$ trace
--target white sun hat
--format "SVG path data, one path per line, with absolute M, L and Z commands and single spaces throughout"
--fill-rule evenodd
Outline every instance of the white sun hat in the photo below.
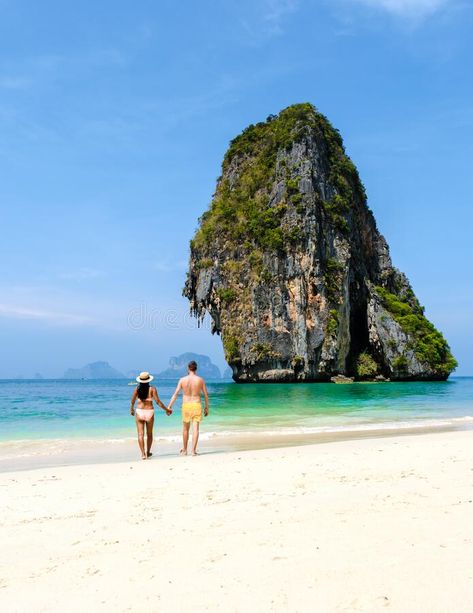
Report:
M 154 378 L 149 372 L 145 371 L 142 371 L 138 377 L 136 377 L 136 381 L 139 383 L 147 383 L 151 382 Z

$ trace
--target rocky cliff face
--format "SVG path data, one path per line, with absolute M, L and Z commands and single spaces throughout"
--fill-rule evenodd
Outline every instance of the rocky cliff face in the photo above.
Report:
M 394 379 L 445 379 L 456 365 L 445 339 L 423 315 L 423 311 L 406 277 L 392 266 L 386 241 L 378 231 L 355 166 L 345 154 L 341 136 L 311 104 L 300 104 L 289 107 L 265 122 L 250 126 L 232 142 L 223 162 L 222 171 L 210 209 L 200 218 L 200 226 L 191 244 L 190 268 L 183 294 L 189 298 L 192 312 L 201 319 L 208 311 L 212 319 L 213 331 L 222 335 L 226 358 L 236 381 L 324 381 L 337 374 L 351 375 L 361 379 L 382 376 Z

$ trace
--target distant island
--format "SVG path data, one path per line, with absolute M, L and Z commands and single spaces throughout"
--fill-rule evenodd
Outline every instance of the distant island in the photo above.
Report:
M 232 380 L 233 376 L 233 371 L 231 367 L 226 367 L 222 375 L 222 379 L 227 380 Z
M 356 167 L 346 154 L 340 134 L 310 103 L 293 105 L 257 124 L 251 125 L 232 141 L 224 157 L 214 196 L 209 208 L 200 218 L 200 225 L 191 243 L 191 256 L 184 294 L 190 301 L 191 312 L 200 320 L 208 313 L 212 320 L 212 331 L 221 335 L 227 361 L 232 367 L 236 382 L 282 382 L 366 380 L 445 380 L 457 365 L 446 340 L 427 318 L 406 276 L 393 266 L 386 241 L 378 230 Z
M 64 372 L 63 378 L 68 379 L 121 379 L 125 378 L 125 375 L 114 368 L 106 361 L 99 361 L 87 364 L 81 368 L 70 368 Z
M 211 361 L 210 357 L 202 354 L 198 354 L 190 352 L 186 352 L 178 356 L 171 357 L 169 361 L 169 365 L 167 369 L 156 375 L 156 378 L 162 380 L 179 378 L 187 374 L 187 365 L 191 360 L 195 360 L 198 365 L 198 374 L 207 379 L 221 379 L 221 373 L 219 368 Z
M 198 364 L 198 373 L 205 378 L 210 379 L 222 379 L 220 369 L 211 360 L 210 356 L 191 352 L 187 352 L 178 356 L 174 356 L 169 359 L 169 367 L 160 373 L 155 374 L 156 380 L 175 380 L 187 374 L 187 365 L 191 360 L 195 360 Z M 68 379 L 78 379 L 82 380 L 99 379 L 135 379 L 140 372 L 139 370 L 129 370 L 124 374 L 113 367 L 107 361 L 97 361 L 86 365 L 80 368 L 69 368 L 64 373 L 63 378 Z M 229 380 L 232 376 L 232 370 L 228 367 L 224 373 L 224 379 Z M 150 371 L 154 374 L 154 370 Z

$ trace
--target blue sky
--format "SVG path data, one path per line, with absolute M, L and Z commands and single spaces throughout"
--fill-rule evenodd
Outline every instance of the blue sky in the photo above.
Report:
M 0 0 L 0 192 L 1 214 L 0 269 L 0 377 L 61 375 L 65 369 L 103 358 L 121 370 L 165 368 L 169 356 L 189 350 L 207 353 L 222 367 L 224 361 L 219 339 L 189 320 L 187 301 L 181 297 L 190 242 L 199 216 L 208 206 L 228 142 L 247 125 L 296 102 L 311 101 L 338 127 L 366 186 L 370 205 L 389 244 L 394 263 L 408 275 L 431 320 L 445 333 L 460 364 L 457 374 L 473 374 L 472 206 L 473 80 L 471 75 L 473 8 L 469 0 L 219 0 L 194 2 L 101 0 L 80 2 Z

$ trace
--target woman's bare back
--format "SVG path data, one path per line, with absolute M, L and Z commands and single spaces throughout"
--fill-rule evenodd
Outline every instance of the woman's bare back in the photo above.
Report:
M 139 407 L 145 409 L 153 409 L 153 401 L 155 397 L 155 391 L 156 391 L 154 386 L 150 386 L 148 397 L 142 401 L 139 397 L 137 398 Z

